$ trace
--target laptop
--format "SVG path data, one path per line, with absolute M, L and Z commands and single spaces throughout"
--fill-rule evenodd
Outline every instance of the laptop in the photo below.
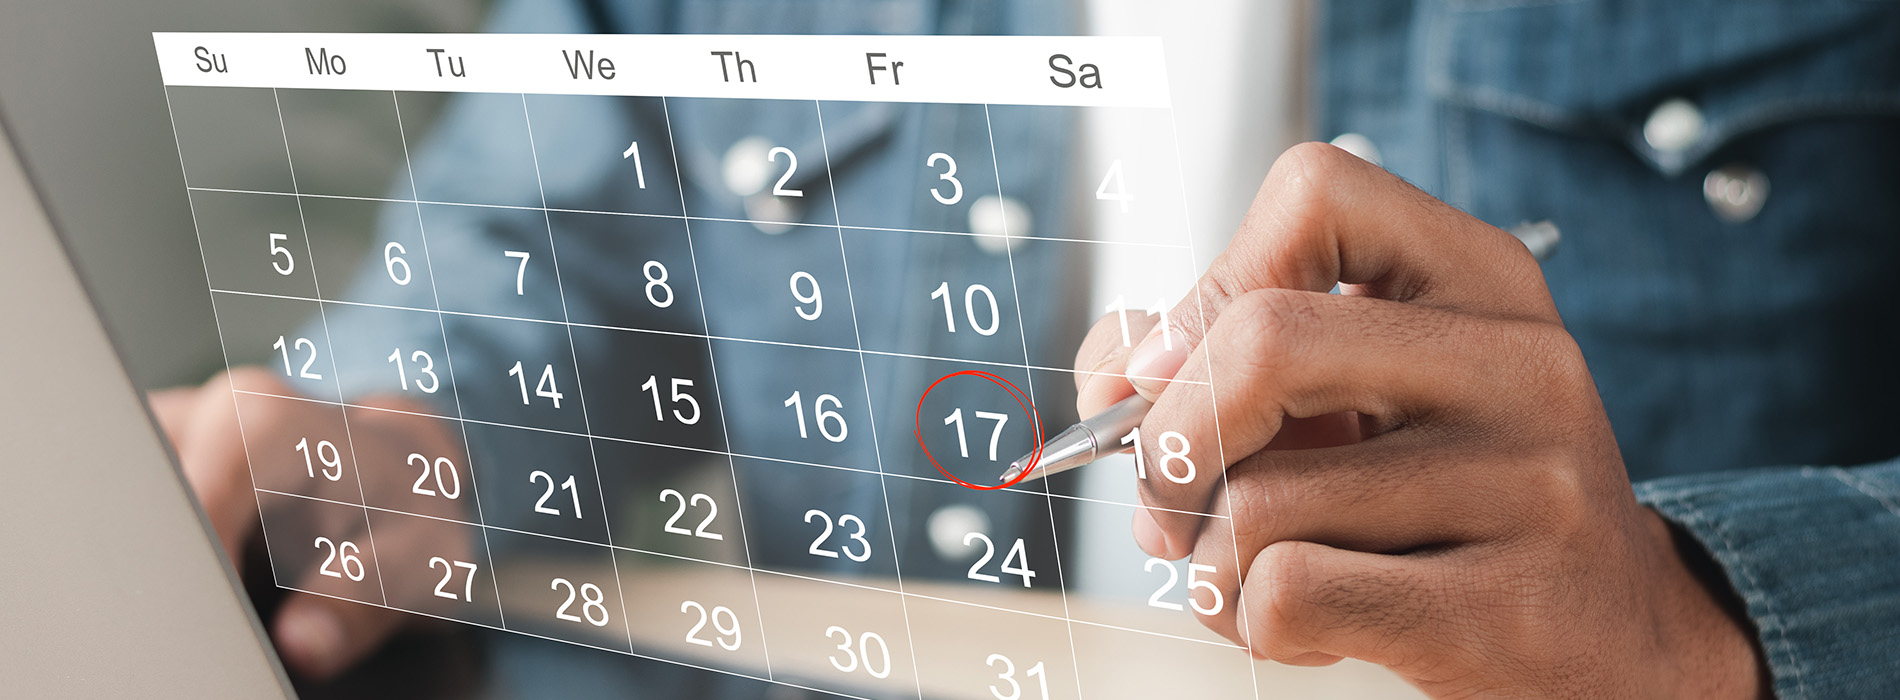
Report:
M 0 378 L 8 398 L 0 403 L 0 445 L 5 445 L 4 476 L 11 497 L 0 511 L 0 671 L 5 694 L 18 697 L 289 697 L 287 680 L 239 585 L 124 367 L 8 134 L 0 140 L 0 226 L 5 243 L 0 266 L 0 326 Z

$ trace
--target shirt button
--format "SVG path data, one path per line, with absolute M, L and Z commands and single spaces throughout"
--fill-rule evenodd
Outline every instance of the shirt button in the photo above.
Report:
M 770 142 L 763 137 L 754 135 L 746 137 L 734 143 L 725 154 L 722 161 L 722 178 L 725 185 L 734 195 L 744 198 L 761 192 L 772 174 L 771 163 L 769 159 Z
M 1654 109 L 1644 123 L 1643 134 L 1648 145 L 1660 153 L 1675 154 L 1683 152 L 1697 144 L 1702 138 L 1706 130 L 1706 122 L 1700 109 L 1691 101 L 1681 98 L 1675 98 L 1663 102 Z
M 969 212 L 969 227 L 971 232 L 977 234 L 976 243 L 979 248 L 994 255 L 1002 255 L 1020 244 L 1023 238 L 1033 234 L 1033 221 L 1028 207 L 1015 198 L 986 195 L 974 201 Z
M 1375 165 L 1382 165 L 1382 158 L 1379 150 L 1374 142 L 1362 134 L 1349 132 L 1339 135 L 1330 141 L 1331 145 L 1335 146 Z
M 1761 211 L 1769 194 L 1770 187 L 1768 178 L 1760 170 L 1741 164 L 1732 164 L 1710 172 L 1703 182 L 1703 192 L 1706 200 L 1717 217 L 1728 223 L 1741 223 L 1749 221 Z
M 1548 219 L 1534 222 L 1524 222 L 1508 230 L 1510 234 L 1522 242 L 1531 253 L 1535 259 L 1540 261 L 1547 260 L 1555 251 L 1561 240 L 1561 230 Z
M 928 518 L 926 527 L 933 550 L 941 559 L 952 562 L 967 561 L 976 554 L 975 549 L 963 542 L 970 533 L 988 534 L 990 523 L 988 515 L 982 510 L 968 504 L 953 504 L 938 508 Z

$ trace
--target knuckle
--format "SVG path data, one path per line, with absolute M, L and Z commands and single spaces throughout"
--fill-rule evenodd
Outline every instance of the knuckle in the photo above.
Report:
M 1297 509 L 1287 496 L 1272 499 L 1268 493 L 1273 490 L 1267 476 L 1259 473 L 1230 474 L 1226 500 L 1227 507 L 1231 512 L 1230 522 L 1237 540 L 1243 543 L 1271 544 L 1277 539 L 1277 523 L 1276 512 Z M 1282 494 L 1291 494 L 1287 489 L 1277 489 Z
M 1303 627 L 1306 622 L 1309 593 L 1311 545 L 1296 540 L 1270 544 L 1258 554 L 1251 568 L 1248 589 L 1251 612 L 1249 618 L 1255 633 L 1254 638 L 1265 642 L 1264 648 L 1284 650 L 1277 654 L 1269 651 L 1269 656 L 1277 657 L 1305 651 Z
M 1513 334 L 1522 339 L 1519 355 L 1523 359 L 1522 376 L 1530 381 L 1532 385 L 1546 387 L 1540 394 L 1545 397 L 1539 409 L 1573 411 L 1579 407 L 1598 405 L 1594 380 L 1580 349 L 1571 335 L 1559 324 L 1539 322 L 1519 322 L 1520 332 Z
M 1347 177 L 1350 169 L 1357 166 L 1357 158 L 1329 144 L 1308 141 L 1290 148 L 1277 160 L 1270 171 L 1262 193 L 1268 196 L 1266 200 L 1278 206 L 1283 215 L 1291 215 L 1291 221 L 1313 223 L 1330 212 L 1338 182 Z
M 1264 289 L 1251 292 L 1236 301 L 1235 305 L 1240 312 L 1226 315 L 1232 319 L 1233 332 L 1227 352 L 1236 354 L 1250 371 L 1249 375 L 1256 381 L 1293 366 L 1310 343 L 1318 318 L 1318 310 L 1299 293 L 1280 289 Z

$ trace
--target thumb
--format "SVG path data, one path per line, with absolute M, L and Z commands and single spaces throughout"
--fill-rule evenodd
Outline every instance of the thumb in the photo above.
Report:
M 1152 399 L 1166 386 L 1228 303 L 1254 290 L 1273 288 L 1326 293 L 1337 285 L 1354 285 L 1354 292 L 1385 299 L 1506 317 L 1551 319 L 1556 314 L 1535 261 L 1515 238 L 1433 198 L 1381 168 L 1328 144 L 1308 143 L 1290 148 L 1275 162 L 1228 247 L 1213 260 L 1188 297 L 1171 309 L 1166 321 L 1129 354 L 1128 371 L 1137 390 Z

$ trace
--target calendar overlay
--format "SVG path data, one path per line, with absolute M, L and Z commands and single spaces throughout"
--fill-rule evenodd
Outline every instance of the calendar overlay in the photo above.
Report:
M 1192 290 L 1195 273 L 1160 40 L 1110 37 L 261 34 L 157 33 L 154 38 L 228 363 L 262 365 L 288 390 L 234 389 L 273 570 L 282 587 L 701 669 L 853 697 L 1115 697 L 1154 692 L 1259 693 L 1251 661 L 1192 619 L 1241 602 L 1208 579 L 1234 562 L 1134 560 L 1111 577 L 1139 581 L 1137 595 L 1097 594 L 1059 558 L 1057 510 L 1133 515 L 1140 501 L 1052 493 L 1042 480 L 990 492 L 967 489 L 933 469 L 919 442 L 961 479 L 988 484 L 1015 457 L 1062 427 L 1045 417 L 1038 435 L 1018 401 L 978 371 L 1034 393 L 1076 377 L 1046 327 L 1085 329 L 1101 313 L 1119 314 L 1125 347 Z M 1017 174 L 1041 172 L 1014 138 L 1032 121 L 1082 113 L 1141 125 L 1149 136 L 1059 186 Z M 401 154 L 393 188 L 318 164 L 316 114 L 340 112 L 392 134 Z M 1032 293 L 1030 266 L 1124 261 L 1150 271 L 1107 306 L 1050 319 L 1056 294 Z M 483 173 L 428 172 L 419 157 L 421 119 L 402 120 L 424 93 L 467 93 L 443 122 L 482 135 Z M 957 139 L 921 139 L 905 177 L 862 176 L 865 122 L 900 123 L 910 113 Z M 1186 482 L 1218 461 L 1220 446 L 1133 432 L 1133 477 Z M 1097 240 L 1082 226 L 1033 226 L 1016 196 L 1047 186 L 1096 220 L 1125 219 L 1133 236 Z M 340 212 L 378 221 L 370 257 L 336 251 L 322 223 Z M 385 456 L 389 437 L 363 426 L 393 416 L 453 440 Z M 896 269 L 897 255 L 964 260 L 929 280 Z M 624 189 L 596 209 L 559 198 L 598 180 Z M 260 416 L 298 414 L 291 439 L 263 435 Z M 221 150 L 252 148 L 269 167 L 232 165 Z M 364 398 L 379 394 L 416 399 L 426 410 Z M 522 356 L 486 357 L 498 337 Z M 590 347 L 632 348 L 626 356 L 592 357 Z M 489 225 L 529 236 L 486 236 Z

